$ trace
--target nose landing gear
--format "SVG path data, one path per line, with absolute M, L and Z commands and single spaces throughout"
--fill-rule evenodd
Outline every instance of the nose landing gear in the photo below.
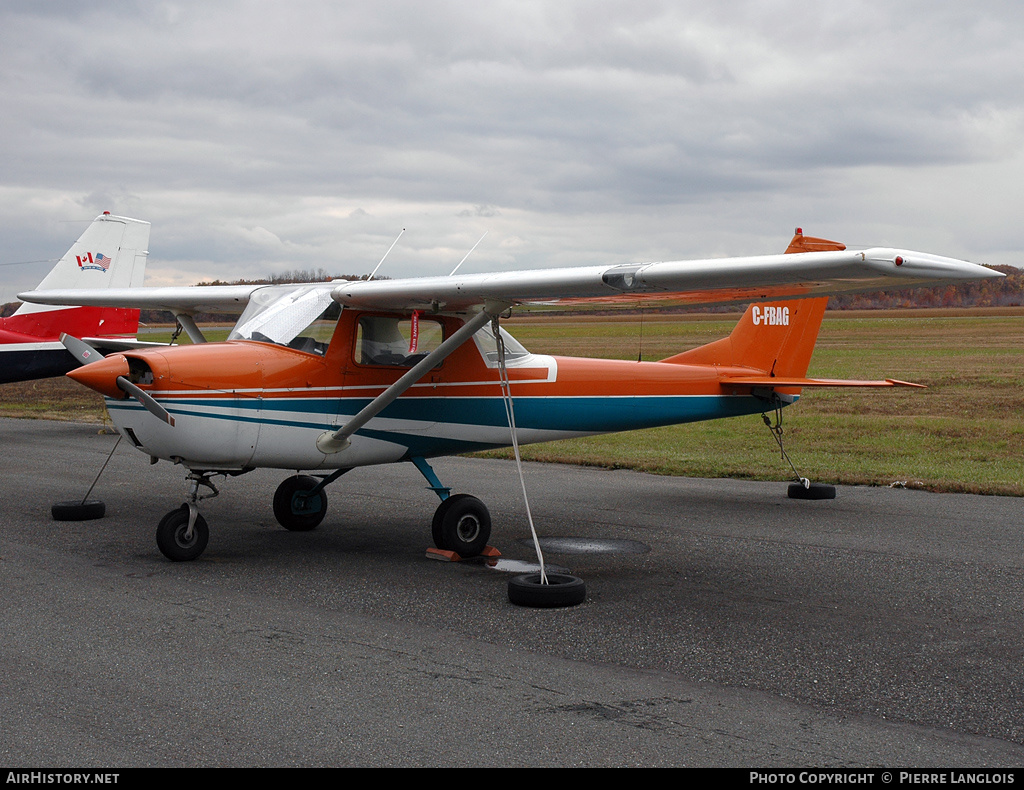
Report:
M 165 515 L 157 527 L 156 536 L 158 548 L 169 560 L 177 562 L 194 560 L 202 554 L 208 544 L 209 530 L 207 523 L 198 510 L 198 501 L 219 495 L 219 491 L 210 479 L 213 475 L 224 473 L 206 472 L 193 472 L 188 475 L 191 485 L 188 500 L 177 509 Z M 212 493 L 199 495 L 200 485 L 210 489 Z
M 173 561 L 190 561 L 199 557 L 206 548 L 209 538 L 209 529 L 205 520 L 194 505 L 186 503 L 178 509 L 167 514 L 159 523 L 156 534 L 157 544 L 164 556 Z

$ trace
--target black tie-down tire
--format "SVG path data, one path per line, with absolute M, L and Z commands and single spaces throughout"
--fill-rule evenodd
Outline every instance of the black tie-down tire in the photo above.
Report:
M 477 556 L 486 548 L 491 534 L 491 518 L 488 510 L 481 500 L 468 494 L 458 494 L 449 497 L 441 502 L 434 515 L 432 526 L 432 536 L 436 546 L 440 549 L 451 551 L 464 558 Z
M 172 561 L 178 562 L 195 560 L 202 554 L 208 544 L 209 532 L 207 523 L 200 513 L 196 515 L 191 537 L 187 537 L 189 514 L 189 509 L 186 504 L 178 509 L 167 514 L 159 523 L 156 535 L 158 547 L 165 557 Z
M 567 574 L 553 573 L 546 573 L 547 584 L 542 583 L 541 574 L 538 572 L 513 576 L 508 582 L 508 596 L 511 603 L 521 606 L 540 608 L 568 607 L 583 603 L 586 597 L 586 587 L 582 579 Z
M 105 503 L 98 500 L 86 500 L 84 501 L 71 501 L 54 503 L 51 507 L 51 514 L 54 521 L 81 521 L 102 518 L 105 514 Z
M 810 483 L 807 488 L 801 483 L 791 483 L 788 488 L 788 497 L 793 499 L 812 500 L 827 500 L 836 498 L 836 490 L 835 486 L 819 483 Z
M 325 516 L 327 509 L 327 498 L 323 489 L 311 497 L 306 494 L 320 482 L 312 476 L 296 475 L 283 481 L 277 489 L 273 499 L 273 509 L 275 517 L 282 526 L 291 531 L 310 531 L 317 527 Z

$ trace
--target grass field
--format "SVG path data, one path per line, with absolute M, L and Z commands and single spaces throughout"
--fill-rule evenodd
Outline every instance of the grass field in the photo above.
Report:
M 801 475 L 823 482 L 883 485 L 895 484 L 937 490 L 1024 496 L 1024 309 L 984 311 L 837 312 L 826 317 L 811 366 L 811 376 L 847 378 L 897 378 L 925 384 L 929 389 L 854 389 L 806 391 L 799 403 L 782 411 L 786 449 Z M 776 480 L 792 479 L 793 474 L 760 416 L 754 416 L 523 447 L 526 459 L 638 469 L 660 474 Z M 615 317 L 517 318 L 505 324 L 532 352 L 630 359 L 659 359 L 721 337 L 730 332 L 738 316 Z M 60 419 L 103 420 L 102 399 L 65 378 L 0 386 L 0 415 Z
M 822 389 L 806 392 L 798 404 L 783 411 L 784 446 L 800 473 L 816 481 L 880 485 L 898 484 L 932 490 L 1024 495 L 1024 311 L 905 311 L 827 314 L 809 371 L 812 376 L 846 378 L 897 378 L 927 385 L 928 389 Z M 776 480 L 790 479 L 793 474 L 760 416 L 756 416 L 525 447 L 524 458 L 637 469 L 662 474 Z M 727 335 L 739 316 L 658 317 L 626 321 L 606 319 L 577 323 L 531 320 L 511 323 L 510 329 L 531 351 L 633 359 L 659 359 Z

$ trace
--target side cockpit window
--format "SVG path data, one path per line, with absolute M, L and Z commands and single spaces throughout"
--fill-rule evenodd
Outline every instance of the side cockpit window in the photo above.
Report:
M 486 326 L 474 335 L 474 340 L 484 360 L 488 367 L 497 367 L 499 363 L 499 354 L 497 341 L 490 326 Z M 526 348 L 508 333 L 504 328 L 499 329 L 504 349 L 506 365 L 513 366 L 528 360 L 532 356 Z
M 363 316 L 359 318 L 355 350 L 355 361 L 360 364 L 399 367 L 412 367 L 440 345 L 443 340 L 443 327 L 438 321 L 417 316 Z

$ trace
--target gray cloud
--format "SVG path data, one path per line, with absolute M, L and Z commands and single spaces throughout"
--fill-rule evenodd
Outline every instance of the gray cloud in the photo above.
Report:
M 6 257 L 14 261 L 56 256 L 70 244 L 68 220 L 84 220 L 104 209 L 153 221 L 151 272 L 161 283 L 319 267 L 345 274 L 371 269 L 402 227 L 410 228 L 388 262 L 392 275 L 442 272 L 488 231 L 470 262 L 480 269 L 771 251 L 784 245 L 794 224 L 852 242 L 899 244 L 998 263 L 1021 263 L 1015 192 L 1022 166 L 1021 15 L 1012 3 L 644 2 L 390 2 L 28 3 L 0 9 L 0 91 L 6 118 L 0 129 L 0 202 L 10 223 Z M 24 286 L 37 273 L 4 266 L 3 273 Z

